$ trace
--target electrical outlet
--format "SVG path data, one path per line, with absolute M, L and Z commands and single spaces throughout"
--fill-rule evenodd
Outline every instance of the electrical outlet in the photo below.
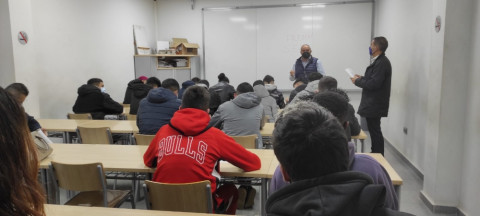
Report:
M 408 129 L 409 128 L 405 127 L 403 129 L 404 134 L 407 135 L 408 133 Z

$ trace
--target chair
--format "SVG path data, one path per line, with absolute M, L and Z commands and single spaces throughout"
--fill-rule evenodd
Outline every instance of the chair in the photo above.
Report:
M 81 143 L 86 144 L 113 144 L 113 139 L 112 134 L 109 127 L 100 127 L 96 128 L 90 127 L 82 127 L 78 126 L 77 129 L 77 133 Z
M 154 139 L 155 135 L 136 134 L 134 134 L 135 142 L 138 145 L 150 145 L 151 141 Z
M 92 118 L 91 114 L 89 113 L 82 113 L 78 114 L 68 113 L 67 116 L 68 119 L 86 120 L 91 120 Z
M 237 143 L 241 144 L 244 148 L 249 149 L 254 149 L 256 148 L 258 135 L 254 134 L 255 135 L 237 136 L 231 136 Z
M 137 119 L 137 115 L 129 114 L 125 114 L 126 118 L 126 120 L 136 120 Z
M 147 209 L 170 211 L 195 212 L 206 213 L 213 213 L 213 203 L 210 183 L 208 180 L 190 183 L 176 184 L 169 184 L 150 181 L 146 180 L 144 186 Z
M 106 187 L 106 181 L 102 165 L 101 163 L 79 164 L 65 164 L 52 161 L 50 167 L 49 171 L 53 180 L 57 193 L 57 199 L 59 196 L 59 192 L 58 188 L 74 191 L 79 191 L 79 193 L 65 203 L 65 205 L 98 206 L 96 207 L 119 207 L 127 198 L 131 199 L 132 208 L 135 209 L 135 204 L 132 193 L 127 190 L 108 190 Z

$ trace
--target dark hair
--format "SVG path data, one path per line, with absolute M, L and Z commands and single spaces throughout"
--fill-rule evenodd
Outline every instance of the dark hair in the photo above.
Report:
M 7 91 L 0 87 L 0 126 L 0 163 L 2 166 L 1 170 L 0 187 L 1 194 L 0 197 L 0 215 L 29 215 L 36 216 L 45 215 L 44 210 L 44 205 L 45 199 L 43 191 L 37 179 L 39 165 L 36 151 L 36 147 L 32 139 L 27 123 L 26 115 L 23 109 L 20 105 Z
M 158 86 L 156 87 L 161 87 L 161 81 L 156 77 L 150 77 L 149 79 L 148 77 L 146 84 L 152 86 L 150 87 Z
M 225 77 L 227 76 L 223 73 L 220 73 L 218 76 L 219 83 L 220 82 L 225 82 L 229 83 L 229 81 L 228 77 Z
M 338 93 L 331 91 L 327 91 L 325 92 L 319 93 L 314 96 L 312 101 L 316 103 L 330 111 L 342 124 L 346 122 L 348 117 L 348 108 L 349 110 L 348 102 L 344 96 Z
M 267 75 L 263 78 L 263 82 L 269 83 L 273 81 L 275 81 L 273 77 L 269 75 Z
M 196 77 L 192 78 L 191 81 L 195 82 L 193 83 L 198 83 L 200 80 L 200 78 Z
M 319 81 L 318 88 L 319 92 L 322 92 L 333 89 L 336 89 L 338 84 L 336 79 L 330 76 L 323 76 Z
M 171 90 L 172 92 L 175 91 L 179 90 L 180 88 L 179 84 L 175 79 L 169 78 L 167 79 L 166 79 L 162 82 L 161 86 L 164 88 Z
M 292 181 L 296 181 L 320 177 L 329 174 L 348 170 L 348 163 L 349 159 L 347 147 L 347 139 L 343 128 L 332 114 L 314 102 L 300 101 L 285 107 L 285 108 L 279 115 L 275 124 L 273 135 L 273 142 L 274 152 L 282 167 L 290 177 Z
M 264 82 L 261 80 L 257 80 L 255 81 L 254 81 L 252 86 L 260 85 L 264 86 Z
M 387 50 L 388 46 L 388 42 L 386 38 L 384 37 L 375 37 L 373 41 L 374 41 L 374 43 L 383 53 Z
M 335 92 L 343 96 L 344 96 L 348 103 L 349 101 L 350 103 L 350 99 L 346 91 L 342 89 L 336 88 L 338 89 L 330 89 L 329 91 Z
M 8 86 L 7 86 L 5 90 L 9 93 L 18 101 L 21 95 L 28 96 L 29 92 L 27 87 L 23 84 L 21 83 L 13 83 Z
M 208 110 L 210 102 L 210 95 L 208 91 L 203 87 L 194 85 L 187 88 L 183 94 L 182 101 L 182 108 L 193 108 L 200 109 L 206 111 Z
M 210 85 L 209 84 L 208 80 L 201 80 L 197 83 L 200 83 L 204 84 L 209 88 Z
M 236 90 L 237 94 L 240 94 L 250 92 L 254 92 L 253 86 L 246 82 L 244 82 L 238 85 Z
M 295 86 L 295 84 L 299 83 L 297 82 L 308 83 L 302 78 L 298 78 L 294 81 L 293 86 Z
M 317 80 L 319 80 L 324 76 L 318 72 L 313 72 L 309 74 L 308 73 L 308 78 L 309 82 Z
M 104 81 L 98 78 L 92 78 L 88 80 L 87 83 L 89 85 L 93 85 L 97 86 L 102 82 Z

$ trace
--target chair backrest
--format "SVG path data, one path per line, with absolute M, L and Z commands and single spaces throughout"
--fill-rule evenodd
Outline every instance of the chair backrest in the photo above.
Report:
M 126 119 L 129 120 L 136 120 L 137 119 L 137 115 L 129 114 L 124 114 L 126 115 Z
M 83 119 L 81 120 L 85 119 L 90 120 L 92 119 L 92 117 L 90 113 L 84 113 L 78 114 L 68 113 L 67 116 L 68 119 Z
M 49 169 L 56 184 L 59 187 L 67 190 L 80 191 L 103 191 L 106 187 L 106 183 L 104 174 L 103 169 L 103 165 L 100 163 L 78 164 L 65 164 L 52 161 Z
M 255 135 L 237 136 L 231 136 L 236 142 L 240 144 L 247 149 L 255 149 L 256 147 L 256 146 L 258 135 L 254 134 Z
M 124 107 L 130 108 L 130 104 L 122 104 L 123 108 Z
M 78 126 L 77 128 L 77 132 L 78 136 L 79 137 L 82 144 L 113 144 L 113 138 L 109 127 L 100 127 L 96 128 L 90 127 L 82 127 Z
M 136 144 L 139 145 L 150 145 L 151 141 L 154 139 L 155 135 L 136 134 L 134 134 Z
M 147 208 L 155 210 L 174 211 L 190 212 L 211 213 L 213 212 L 213 203 L 210 183 L 208 180 L 190 183 L 176 184 L 169 184 L 150 181 L 146 180 L 144 185 Z

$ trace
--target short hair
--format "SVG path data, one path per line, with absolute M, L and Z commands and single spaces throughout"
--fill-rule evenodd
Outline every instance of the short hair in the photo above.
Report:
M 208 89 L 210 85 L 209 84 L 208 80 L 201 80 L 197 83 L 201 83 L 206 85 L 207 87 Z
M 318 72 L 313 72 L 308 74 L 308 78 L 309 82 L 317 80 L 319 80 L 324 76 Z
M 263 78 L 263 82 L 270 83 L 270 82 L 275 81 L 273 77 L 271 75 L 267 75 Z
M 388 46 L 388 42 L 386 38 L 384 37 L 375 37 L 373 40 L 375 45 L 384 53 L 387 50 Z
M 275 124 L 273 135 L 273 144 L 274 152 L 282 167 L 290 177 L 292 181 L 316 178 L 333 173 L 345 171 L 348 169 L 349 156 L 348 154 L 347 139 L 343 128 L 335 117 L 324 108 L 313 102 L 305 101 L 300 101 L 285 107 L 285 108 L 279 115 Z
M 350 103 L 350 99 L 346 91 L 347 90 L 339 89 L 341 88 L 337 88 L 335 89 L 331 89 L 327 91 L 330 91 L 335 92 L 343 96 L 344 96 L 348 103 L 349 101 Z
M 161 87 L 161 81 L 156 77 L 150 77 L 149 79 L 148 77 L 146 84 L 153 87 L 156 85 L 157 87 Z
M 200 109 L 206 111 L 208 110 L 210 102 L 210 95 L 208 91 L 203 87 L 194 85 L 187 88 L 183 94 L 182 99 L 182 108 L 193 108 Z
M 255 81 L 254 81 L 252 86 L 260 85 L 264 86 L 264 82 L 261 80 L 257 80 Z
M 349 110 L 348 102 L 344 96 L 336 92 L 332 91 L 327 91 L 325 92 L 319 93 L 314 96 L 312 101 L 316 103 L 330 111 L 342 124 L 346 122 L 348 117 L 348 108 Z
M 311 46 L 308 44 L 302 44 L 301 46 L 301 50 L 304 46 L 308 46 L 309 49 L 311 49 Z
M 198 83 L 200 80 L 200 78 L 196 77 L 192 78 L 191 81 L 195 82 L 193 83 Z
M 318 89 L 320 93 L 321 92 L 322 92 L 333 89 L 336 89 L 338 84 L 336 79 L 330 76 L 323 76 L 319 81 Z
M 99 78 L 92 78 L 88 80 L 87 83 L 89 85 L 93 85 L 98 86 L 102 81 L 103 83 L 103 80 Z
M 243 82 L 238 85 L 236 90 L 237 94 L 240 94 L 250 92 L 254 92 L 253 86 L 246 82 Z
M 228 77 L 225 77 L 227 76 L 223 73 L 220 73 L 218 76 L 218 78 L 219 82 L 223 82 L 221 81 L 229 83 L 229 81 Z
M 19 99 L 21 95 L 28 96 L 29 92 L 28 88 L 22 83 L 13 83 L 8 86 L 7 86 L 5 90 L 10 94 L 16 99 L 18 100 Z
M 302 78 L 298 78 L 294 81 L 293 85 L 294 87 L 296 83 L 297 84 L 299 82 L 306 83 L 306 81 Z
M 180 89 L 179 83 L 174 79 L 170 78 L 167 79 L 166 79 L 162 82 L 161 86 L 164 88 L 171 90 L 172 92 L 176 91 Z

